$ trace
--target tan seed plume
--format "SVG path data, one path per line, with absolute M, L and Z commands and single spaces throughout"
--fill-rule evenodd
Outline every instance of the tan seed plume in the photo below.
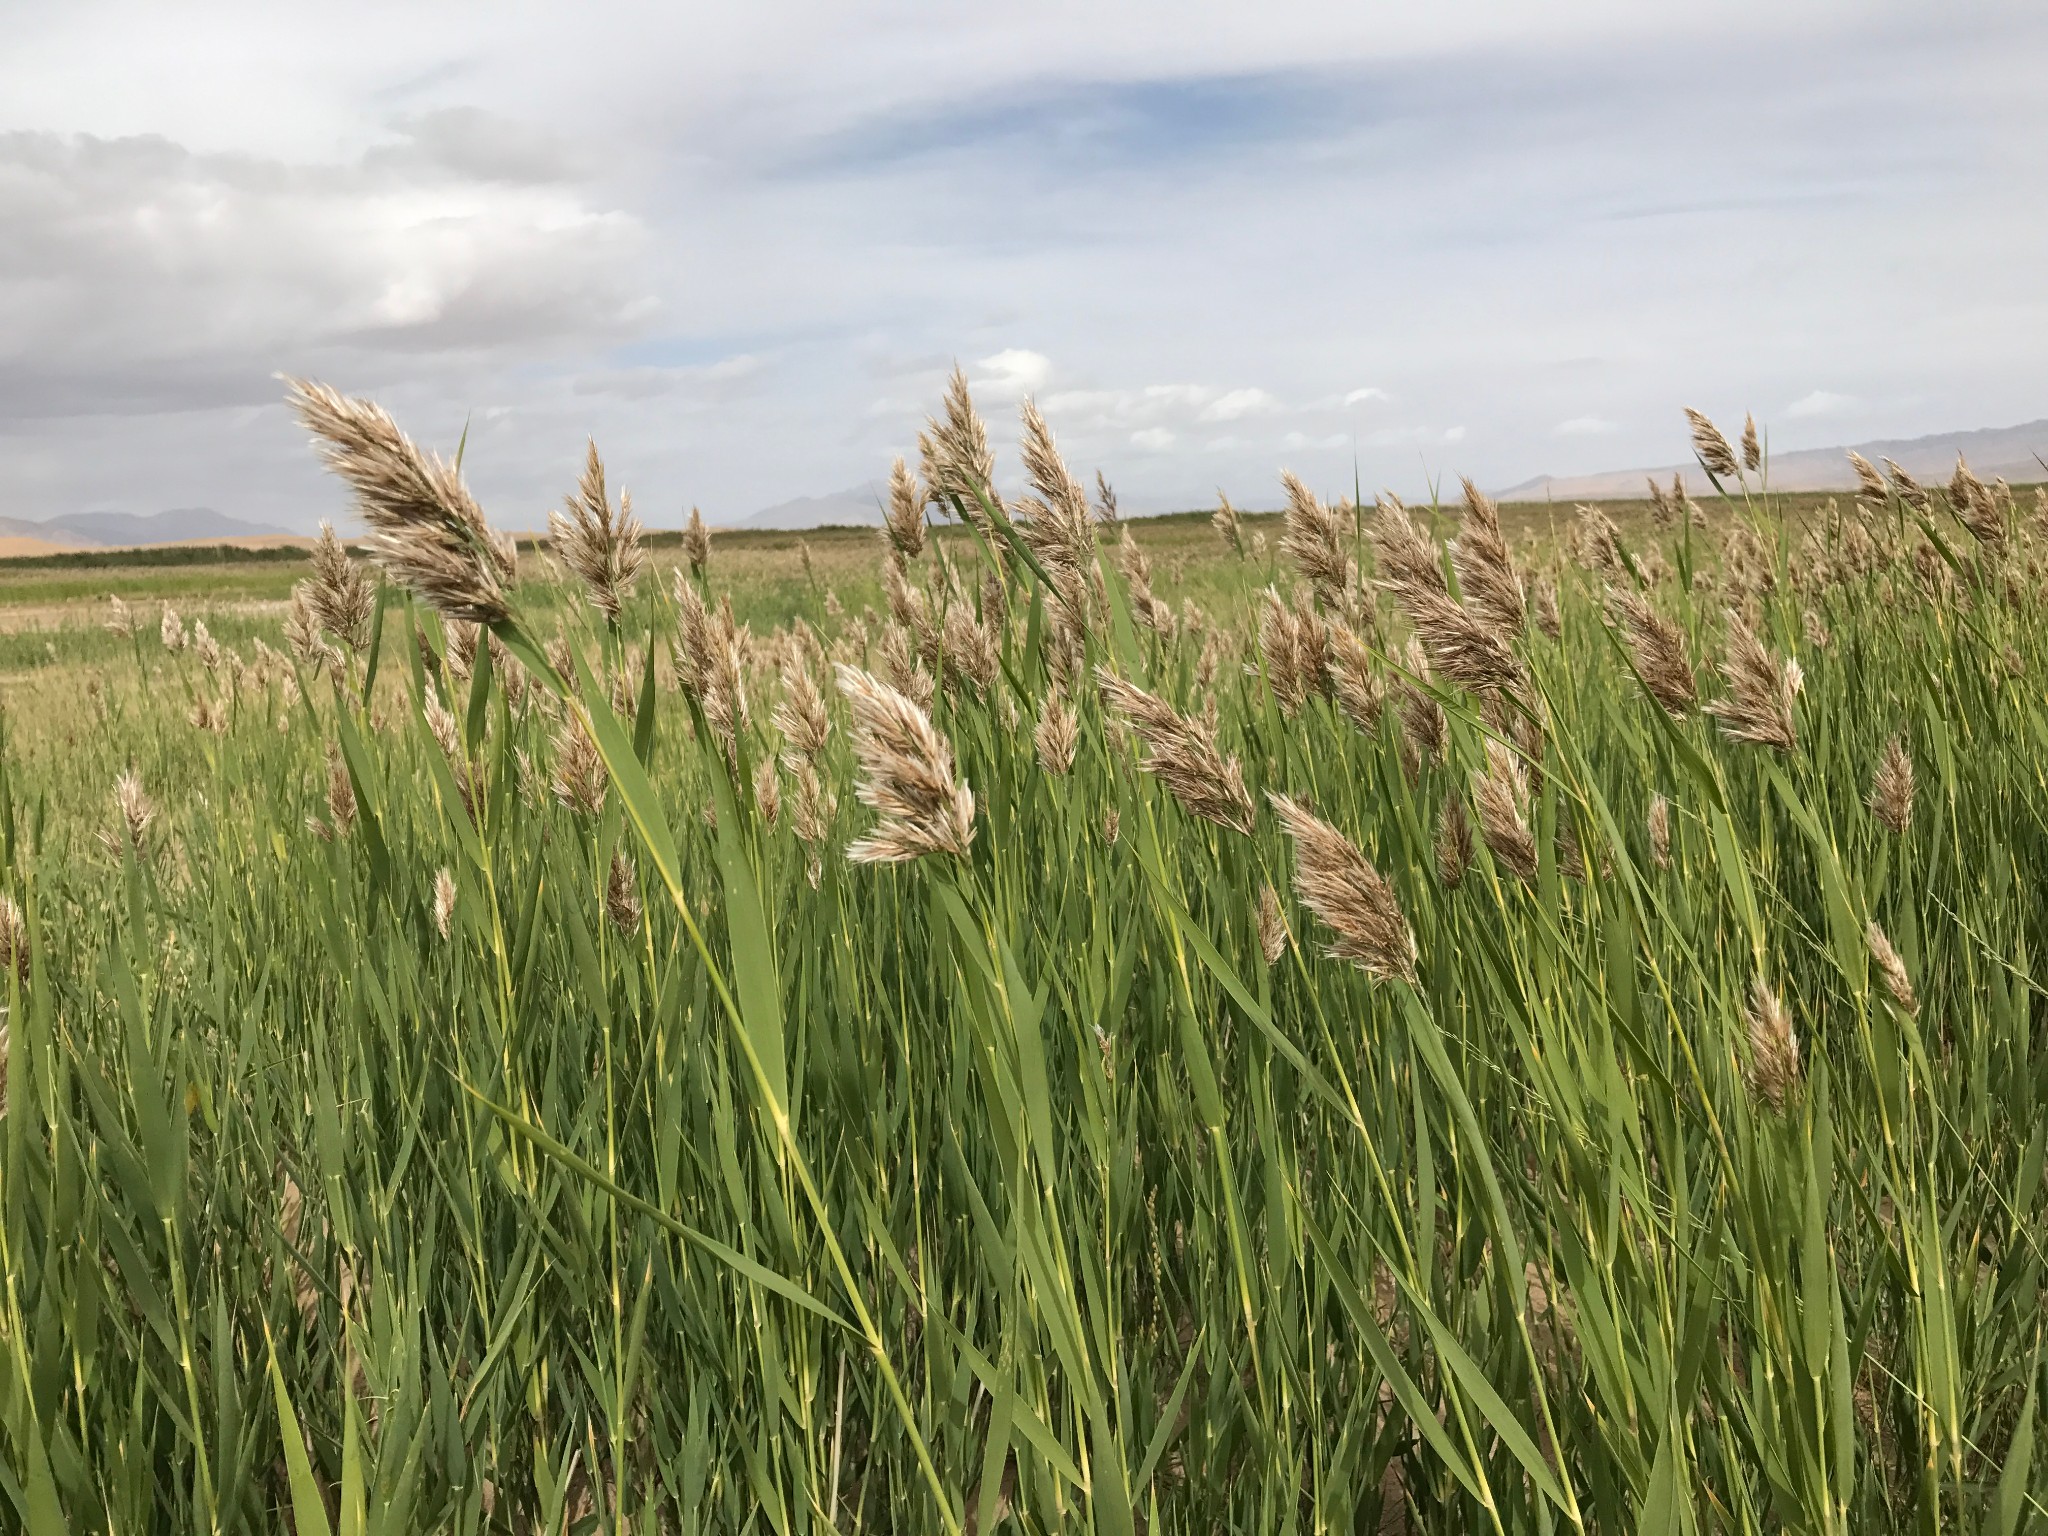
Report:
M 1896 834 L 1904 835 L 1911 821 L 1916 785 L 1914 765 L 1903 732 L 1893 735 L 1886 744 L 1873 775 L 1869 801 L 1872 812 L 1880 822 Z
M 1349 532 L 1348 519 L 1331 508 L 1291 472 L 1283 472 L 1282 480 L 1288 502 L 1280 548 L 1312 588 L 1317 604 L 1327 611 L 1341 611 L 1350 577 L 1350 564 L 1344 545 Z
M 609 866 L 604 903 L 607 917 L 621 934 L 631 935 L 639 930 L 642 914 L 634 868 L 622 850 L 614 853 Z
M 1747 1016 L 1750 1052 L 1749 1083 L 1754 1096 L 1773 1111 L 1782 1112 L 1799 1088 L 1802 1074 L 1802 1061 L 1799 1041 L 1784 1003 L 1759 974 L 1754 980 Z
M 27 924 L 22 909 L 12 896 L 0 892 L 0 971 L 11 971 L 24 986 L 29 981 L 31 962 Z M 0 1026 L 0 1113 L 4 1113 L 6 1068 L 5 1055 L 7 1040 L 4 1026 Z
M 1038 759 L 1044 771 L 1055 776 L 1067 774 L 1071 769 L 1078 749 L 1079 725 L 1077 713 L 1058 694 L 1048 694 L 1034 733 L 1034 745 Z
M 1653 796 L 1646 818 L 1647 829 L 1653 861 L 1659 870 L 1670 868 L 1670 805 L 1667 797 L 1660 792 Z
M 1254 810 L 1238 761 L 1220 752 L 1211 729 L 1100 666 L 1096 676 L 1106 706 L 1131 726 L 1147 749 L 1141 768 L 1158 776 L 1172 795 L 1193 815 L 1246 835 L 1252 831 Z
M 1219 505 L 1211 517 L 1211 523 L 1219 538 L 1230 551 L 1242 559 L 1246 552 L 1239 513 L 1227 496 L 1219 492 Z
M 562 806 L 581 816 L 594 817 L 602 811 L 609 783 L 609 775 L 601 755 L 579 716 L 573 713 L 566 716 L 553 737 L 552 752 L 554 769 L 551 786 L 554 797 Z
M 1702 413 L 1692 407 L 1685 407 L 1685 414 L 1690 425 L 1695 456 L 1710 476 L 1719 481 L 1739 478 L 1739 467 L 1733 449 L 1719 428 Z
M 929 499 L 925 488 L 920 485 L 903 458 L 898 456 L 892 465 L 888 501 L 885 513 L 884 537 L 898 556 L 906 561 L 923 555 L 926 543 L 925 510 Z
M 550 540 L 553 553 L 583 585 L 591 602 L 611 625 L 617 626 L 626 598 L 648 562 L 641 524 L 632 512 L 629 494 L 622 492 L 615 508 L 608 494 L 604 464 L 593 439 L 587 445 L 585 466 L 575 493 L 566 498 L 564 508 L 549 513 Z
M 1790 752 L 1796 743 L 1793 703 L 1803 680 L 1796 661 L 1776 662 L 1737 609 L 1729 610 L 1726 649 L 1719 669 L 1728 690 L 1727 696 L 1708 705 L 1707 712 L 1715 716 L 1730 739 Z
M 1479 816 L 1481 836 L 1494 856 L 1511 874 L 1525 881 L 1534 881 L 1539 869 L 1538 849 L 1527 819 L 1530 796 L 1528 773 L 1518 753 L 1491 737 L 1486 742 L 1487 767 L 1472 777 L 1473 800 Z
M 1270 883 L 1262 884 L 1257 912 L 1257 935 L 1260 952 L 1268 965 L 1277 964 L 1285 951 L 1288 939 L 1288 931 L 1278 894 Z
M 1763 456 L 1759 433 L 1753 414 L 1746 414 L 1741 441 L 1742 461 L 1747 471 L 1756 472 L 1761 468 Z
M 971 791 L 956 778 L 952 749 L 921 708 L 895 689 L 862 670 L 842 663 L 837 669 L 838 686 L 850 709 L 852 741 L 862 775 L 856 792 L 862 803 L 879 813 L 880 821 L 871 834 L 849 846 L 848 856 L 854 863 L 903 862 L 940 851 L 965 858 L 973 841 L 975 804 Z
M 320 627 L 358 654 L 367 648 L 376 599 L 375 583 L 349 556 L 330 523 L 323 520 L 312 554 L 314 573 L 308 585 L 307 599 Z
M 1916 993 L 1903 961 L 1879 924 L 1872 920 L 1867 926 L 1866 939 L 1870 953 L 1886 990 L 1900 1009 L 1909 1016 L 1917 1014 L 1919 1005 Z
M 1642 594 L 1632 589 L 1621 588 L 1608 591 L 1608 610 L 1626 636 L 1630 656 L 1645 692 L 1674 718 L 1683 718 L 1697 705 L 1697 689 L 1691 663 L 1685 651 L 1684 635 L 1677 625 L 1659 614 Z
M 1436 861 L 1439 880 L 1446 889 L 1455 889 L 1460 885 L 1476 853 L 1470 821 L 1462 798 L 1454 790 L 1447 791 L 1440 815 L 1436 848 Z
M 1522 580 L 1516 568 L 1502 530 L 1498 505 L 1468 478 L 1463 481 L 1464 508 L 1460 531 L 1452 546 L 1452 557 L 1464 605 L 1482 622 L 1507 637 L 1519 634 L 1526 623 L 1527 607 Z
M 711 536 L 699 508 L 693 505 L 684 532 L 682 545 L 687 562 L 693 575 L 701 577 L 707 569 L 711 550 Z
M 456 906 L 457 888 L 449 868 L 443 867 L 436 871 L 434 882 L 433 919 L 437 931 L 443 940 L 447 940 L 451 933 L 451 920 Z
M 1385 703 L 1387 690 L 1384 679 L 1374 666 L 1367 645 L 1342 621 L 1332 621 L 1328 627 L 1328 672 L 1333 696 L 1344 714 L 1359 731 L 1368 735 L 1375 734 Z
M 369 531 L 364 542 L 373 559 L 393 578 L 445 616 L 486 624 L 501 622 L 510 614 L 506 590 L 516 574 L 516 551 L 510 539 L 491 528 L 454 466 L 417 447 L 380 405 L 344 396 L 330 387 L 305 380 L 291 380 L 287 399 L 305 427 L 317 438 L 326 465 L 352 488 L 357 509 Z
M 1861 495 L 1873 501 L 1884 502 L 1889 494 L 1889 488 L 1884 478 L 1868 460 L 1853 450 L 1848 450 L 1848 458 L 1859 485 Z
M 1384 979 L 1415 980 L 1417 955 L 1413 935 L 1389 884 L 1347 837 L 1301 802 L 1275 792 L 1268 797 L 1295 845 L 1295 891 L 1300 900 L 1336 935 L 1327 952 L 1334 958 L 1350 961 L 1369 974 Z

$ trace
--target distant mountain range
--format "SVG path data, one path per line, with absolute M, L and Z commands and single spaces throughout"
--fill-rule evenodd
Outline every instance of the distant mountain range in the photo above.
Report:
M 806 529 L 829 526 L 879 526 L 883 520 L 883 499 L 879 487 L 862 486 L 820 496 L 796 498 L 756 512 L 733 526 L 746 529 L 779 530 Z
M 1938 434 L 1908 439 L 1871 441 L 1851 446 L 1874 464 L 1889 457 L 1917 479 L 1927 482 L 1947 481 L 1960 454 L 1979 477 L 1987 481 L 1999 476 L 2015 483 L 2048 480 L 2048 419 L 2017 426 Z M 1667 484 L 1674 473 L 1683 475 L 1696 494 L 1706 488 L 1705 475 L 1695 463 L 1566 477 L 1541 476 L 1495 493 L 1503 501 L 1634 499 L 1644 497 L 1649 477 Z M 1771 488 L 1786 491 L 1854 490 L 1857 483 L 1847 458 L 1848 446 L 1773 453 L 1767 463 Z
M 119 547 L 211 540 L 227 541 L 291 535 L 286 528 L 236 519 L 201 506 L 146 514 L 107 512 L 67 513 L 43 521 L 0 517 L 0 538 L 38 541 L 55 549 Z

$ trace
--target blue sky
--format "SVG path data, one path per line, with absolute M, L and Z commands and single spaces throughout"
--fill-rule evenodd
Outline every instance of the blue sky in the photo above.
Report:
M 277 371 L 308 372 L 386 401 L 421 438 L 447 447 L 469 422 L 471 478 L 500 522 L 537 527 L 593 435 L 650 520 L 738 518 L 772 502 L 880 481 L 960 360 L 1004 444 L 1020 398 L 1035 395 L 1077 468 L 1105 470 L 1132 507 L 1274 503 L 1283 467 L 1334 490 L 1471 475 L 1488 484 L 1682 458 L 1684 403 L 1736 420 L 1753 409 L 1781 448 L 2007 423 L 2048 415 L 2039 381 L 2048 232 L 2048 17 L 2025 5 L 1776 4 L 1080 5 L 687 6 L 366 4 L 328 13 L 264 4 L 77 4 L 0 10 L 0 515 L 198 505 L 303 528 L 340 505 L 277 404 Z

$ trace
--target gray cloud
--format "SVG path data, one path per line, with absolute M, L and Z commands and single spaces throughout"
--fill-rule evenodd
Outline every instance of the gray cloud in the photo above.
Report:
M 957 357 L 1009 441 L 1015 401 L 1034 392 L 1075 460 L 1106 468 L 1131 506 L 1190 504 L 1222 484 L 1246 504 L 1269 502 L 1282 463 L 1347 489 L 1354 473 L 1409 489 L 1462 470 L 1491 483 L 1677 457 L 1680 404 L 1772 417 L 1780 447 L 2035 417 L 2048 112 L 2029 85 L 2048 53 L 2048 22 L 2002 4 L 1951 7 L 1936 32 L 1909 6 L 1727 4 L 1674 11 L 1584 0 L 1542 11 L 1482 2 L 1361 16 L 1348 6 L 1044 7 L 995 19 L 911 3 L 859 12 L 805 3 L 683 19 L 605 5 L 478 17 L 460 8 L 353 9 L 346 21 L 215 3 L 161 15 L 91 3 L 26 18 L 0 73 L 0 397 L 0 512 L 195 503 L 306 525 L 337 505 L 276 404 L 275 371 L 309 371 L 386 398 L 424 437 L 448 443 L 469 423 L 472 474 L 508 522 L 531 521 L 561 490 L 591 432 L 648 513 L 668 522 L 693 500 L 720 516 L 872 479 L 911 439 Z

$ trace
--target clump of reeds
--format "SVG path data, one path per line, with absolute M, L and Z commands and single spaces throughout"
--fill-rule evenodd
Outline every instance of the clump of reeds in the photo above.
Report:
M 293 379 L 287 398 L 307 429 L 318 439 L 326 465 L 352 487 L 357 510 L 367 527 L 366 548 L 387 573 L 445 616 L 488 625 L 501 622 L 510 614 L 506 589 L 516 574 L 516 551 L 511 540 L 490 527 L 455 467 L 416 446 L 383 409 L 370 401 L 347 398 L 327 385 Z
M 1275 792 L 1268 797 L 1295 845 L 1295 890 L 1298 897 L 1335 935 L 1327 953 L 1380 978 L 1414 981 L 1417 952 L 1412 932 L 1390 885 L 1347 837 L 1301 802 Z
M 848 857 L 855 863 L 905 862 L 936 852 L 966 857 L 974 837 L 975 799 L 970 789 L 956 778 L 952 749 L 922 708 L 866 671 L 842 663 L 837 669 L 838 687 L 850 710 L 852 739 L 861 774 L 856 796 L 882 818 L 871 833 L 848 847 Z

